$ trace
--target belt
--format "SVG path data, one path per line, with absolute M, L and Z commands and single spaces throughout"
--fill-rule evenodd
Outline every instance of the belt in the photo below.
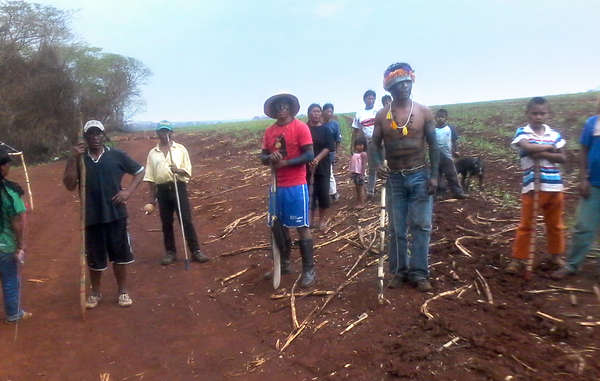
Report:
M 393 174 L 399 174 L 403 176 L 409 175 L 419 171 L 425 168 L 426 166 L 427 165 L 423 164 L 422 165 L 410 168 L 400 169 L 394 170 L 390 170 L 390 173 Z

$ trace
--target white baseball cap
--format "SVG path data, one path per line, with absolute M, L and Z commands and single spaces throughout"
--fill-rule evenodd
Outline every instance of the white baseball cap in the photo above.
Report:
M 90 120 L 84 125 L 83 130 L 84 134 L 85 133 L 91 128 L 97 128 L 101 130 L 102 131 L 106 130 L 105 129 L 103 125 L 100 121 L 96 120 Z

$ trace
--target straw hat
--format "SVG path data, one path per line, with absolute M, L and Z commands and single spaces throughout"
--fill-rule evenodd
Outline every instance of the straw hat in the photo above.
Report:
M 291 94 L 287 93 L 280 93 L 275 95 L 274 95 L 267 99 L 264 104 L 264 113 L 271 118 L 277 119 L 277 113 L 272 111 L 272 104 L 281 99 L 287 99 L 291 106 L 290 110 L 290 115 L 294 118 L 300 109 L 300 105 L 297 97 Z

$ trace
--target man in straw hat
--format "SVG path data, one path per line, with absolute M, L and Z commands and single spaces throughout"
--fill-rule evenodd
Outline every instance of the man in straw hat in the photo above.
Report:
M 157 146 L 151 149 L 147 158 L 145 175 L 143 180 L 148 184 L 149 196 L 148 202 L 144 207 L 145 213 L 150 214 L 154 211 L 154 205 L 158 202 L 163 234 L 163 239 L 166 252 L 161 261 L 161 265 L 171 265 L 176 259 L 176 248 L 174 236 L 173 221 L 174 214 L 178 209 L 175 185 L 173 181 L 174 173 L 176 177 L 181 215 L 186 240 L 193 260 L 203 263 L 210 259 L 200 250 L 195 229 L 193 224 L 187 190 L 187 185 L 192 175 L 192 166 L 187 149 L 182 145 L 173 141 L 171 137 L 173 132 L 172 125 L 167 121 L 160 121 L 157 126 L 156 132 L 159 139 Z
M 85 141 L 73 147 L 71 157 L 67 160 L 63 180 L 65 187 L 69 190 L 74 190 L 79 182 L 79 166 L 80 156 L 84 155 L 86 179 L 86 200 L 85 211 L 86 247 L 87 261 L 90 272 L 91 293 L 87 299 L 86 308 L 95 308 L 102 298 L 100 287 L 102 272 L 108 268 L 107 259 L 112 262 L 119 292 L 118 304 L 123 307 L 130 306 L 133 302 L 127 291 L 127 274 L 126 265 L 134 262 L 127 227 L 127 217 L 126 202 L 142 181 L 145 169 L 122 151 L 104 145 L 104 126 L 100 121 L 90 120 L 83 126 L 83 136 Z M 121 188 L 121 180 L 126 173 L 133 176 L 128 188 Z
M 386 180 L 386 203 L 389 216 L 389 241 L 388 254 L 392 279 L 389 287 L 398 287 L 405 281 L 411 282 L 422 291 L 431 291 L 428 267 L 428 250 L 430 238 L 433 198 L 437 183 L 439 156 L 436 140 L 435 123 L 431 111 L 426 107 L 415 102 L 410 98 L 414 77 L 414 70 L 406 62 L 390 65 L 384 73 L 383 87 L 392 94 L 393 100 L 391 104 L 379 111 L 376 117 L 373 142 L 380 152 L 384 141 L 387 165 L 380 163 L 378 170 L 379 176 Z M 425 144 L 427 142 L 431 169 L 426 168 L 425 153 Z M 413 239 L 408 242 L 408 232 Z
M 298 100 L 293 94 L 278 94 L 267 99 L 264 105 L 264 113 L 277 121 L 266 129 L 263 138 L 261 157 L 262 164 L 272 167 L 275 172 L 277 188 L 276 193 L 276 216 L 284 227 L 286 239 L 286 249 L 281 252 L 281 274 L 288 274 L 292 272 L 289 256 L 291 249 L 291 240 L 289 234 L 289 228 L 296 228 L 300 237 L 299 243 L 302 260 L 302 270 L 301 287 L 309 287 L 314 284 L 316 276 L 314 268 L 313 247 L 313 241 L 309 229 L 309 194 L 306 179 L 306 164 L 314 158 L 313 145 L 310 131 L 307 125 L 295 117 L 300 107 Z

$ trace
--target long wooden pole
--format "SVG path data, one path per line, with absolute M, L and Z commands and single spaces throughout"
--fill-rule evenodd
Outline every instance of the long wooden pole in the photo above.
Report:
M 85 159 L 86 151 L 79 156 L 79 175 L 80 197 L 80 221 L 82 244 L 81 242 L 80 263 L 80 288 L 79 292 L 80 296 L 80 308 L 82 319 L 85 320 L 86 314 L 86 274 L 87 270 L 86 249 L 86 179 L 86 172 Z
M 532 225 L 532 229 L 530 241 L 529 255 L 526 262 L 526 267 L 524 277 L 526 280 L 530 280 L 532 277 L 535 254 L 537 235 L 537 220 L 539 199 L 540 185 L 540 171 L 539 162 L 535 159 L 533 168 L 534 172 L 533 207 L 532 205 L 533 212 Z
M 21 151 L 17 151 L 19 152 L 12 152 L 8 154 L 11 156 L 20 156 L 22 167 L 23 165 L 25 179 L 29 198 L 30 206 L 29 210 L 34 210 L 34 206 L 33 201 L 31 188 L 30 181 L 28 174 L 28 172 L 25 161 L 23 152 Z
M 185 258 L 184 263 L 185 270 L 188 270 L 190 261 L 189 256 L 187 249 L 187 243 L 182 216 L 181 210 L 180 197 L 178 191 L 177 178 L 175 173 L 173 173 L 173 178 L 174 186 L 175 190 L 178 213 L 183 241 L 183 245 Z M 169 152 L 170 160 L 172 165 L 175 165 L 173 160 L 171 148 L 171 140 L 167 133 L 167 140 Z
M 384 183 L 381 190 L 380 215 L 380 249 L 377 269 L 378 287 L 378 300 L 379 304 L 383 304 L 385 300 L 383 293 L 384 287 L 384 274 L 385 242 L 385 230 L 386 208 L 386 187 Z M 384 166 L 387 166 L 387 162 L 384 160 Z

